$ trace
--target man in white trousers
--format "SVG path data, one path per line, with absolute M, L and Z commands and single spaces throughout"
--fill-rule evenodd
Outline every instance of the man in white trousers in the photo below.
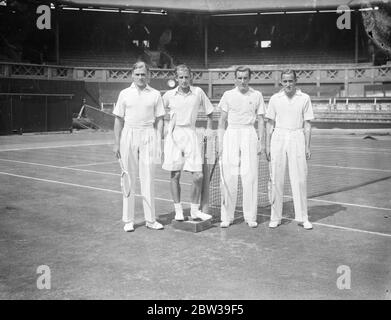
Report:
M 219 155 L 222 161 L 222 180 L 221 187 L 222 191 L 221 222 L 220 226 L 225 228 L 233 223 L 237 197 L 238 176 L 241 175 L 243 190 L 243 209 L 244 219 L 249 226 L 254 228 L 257 227 L 257 202 L 258 180 L 258 154 L 262 153 L 262 141 L 264 130 L 264 122 L 265 106 L 263 96 L 260 92 L 248 86 L 251 78 L 251 70 L 248 68 L 240 67 L 235 70 L 235 88 L 224 93 L 219 104 L 221 111 L 218 128 L 218 133 Z M 254 125 L 258 118 L 258 136 Z M 228 119 L 228 125 L 225 131 L 225 124 Z
M 297 77 L 294 70 L 284 70 L 281 75 L 282 90 L 271 97 L 268 106 L 266 116 L 268 120 L 267 126 L 266 147 L 266 156 L 268 161 L 271 161 L 271 171 L 272 191 L 270 228 L 275 228 L 281 224 L 282 215 L 284 183 L 286 163 L 288 161 L 289 169 L 289 174 L 293 198 L 295 214 L 295 220 L 303 224 L 304 229 L 312 229 L 312 224 L 308 221 L 307 202 L 307 161 L 311 156 L 310 148 L 311 128 L 310 120 L 314 119 L 313 111 L 311 101 L 309 96 L 296 88 Z
M 169 110 L 170 118 L 170 122 L 168 126 L 168 132 L 165 138 L 164 147 L 164 162 L 162 168 L 171 172 L 170 186 L 175 208 L 175 218 L 178 222 L 184 220 L 183 210 L 181 202 L 181 197 L 180 178 L 182 170 L 191 172 L 192 176 L 191 199 L 191 203 L 190 214 L 193 219 L 207 220 L 213 217 L 199 210 L 202 184 L 203 179 L 201 145 L 202 141 L 198 141 L 195 128 L 197 116 L 199 111 L 203 111 L 208 117 L 207 126 L 207 134 L 210 134 L 212 129 L 212 114 L 214 109 L 212 104 L 202 89 L 191 85 L 192 75 L 191 69 L 187 66 L 183 64 L 176 67 L 176 79 L 178 83 L 177 87 L 166 92 L 163 96 L 164 105 Z
M 159 91 L 154 89 L 148 85 L 149 67 L 143 62 L 138 62 L 133 65 L 132 76 L 133 82 L 129 87 L 121 91 L 112 114 L 116 115 L 114 127 L 115 141 L 113 150 L 116 157 L 120 158 L 125 168 L 129 173 L 131 181 L 130 192 L 129 198 L 123 197 L 123 214 L 122 219 L 125 224 L 123 229 L 127 232 L 134 231 L 135 192 L 137 172 L 139 174 L 144 213 L 147 227 L 155 230 L 163 229 L 163 226 L 155 220 L 154 187 L 154 176 L 155 166 L 161 152 L 164 109 L 163 102 Z

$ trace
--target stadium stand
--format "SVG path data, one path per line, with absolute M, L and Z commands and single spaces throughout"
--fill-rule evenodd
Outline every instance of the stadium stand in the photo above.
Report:
M 233 67 L 240 65 L 250 65 L 254 71 L 251 85 L 262 92 L 266 100 L 279 89 L 279 70 L 288 67 L 298 70 L 299 87 L 314 98 L 315 110 L 322 121 L 336 121 L 344 118 L 351 119 L 351 112 L 356 112 L 359 119 L 371 122 L 387 119 L 391 108 L 387 97 L 391 97 L 391 66 L 385 55 L 384 64 L 374 60 L 379 54 L 369 40 L 358 14 L 352 14 L 352 30 L 340 30 L 335 27 L 335 13 L 288 14 L 236 17 L 204 15 L 193 12 L 171 12 L 165 15 L 130 14 L 59 9 L 53 20 L 59 26 L 43 32 L 35 28 L 36 2 L 30 1 L 30 6 L 0 6 L 0 54 L 0 82 L 4 93 L 31 94 L 71 94 L 69 83 L 76 82 L 78 87 L 72 99 L 67 102 L 73 113 L 79 113 L 81 105 L 89 104 L 99 110 L 110 112 L 120 90 L 128 86 L 131 79 L 130 67 L 139 58 L 151 64 L 151 85 L 163 92 L 169 89 L 166 80 L 174 78 L 173 65 L 183 63 L 190 65 L 194 72 L 194 83 L 202 88 L 213 99 L 219 99 L 225 90 L 232 88 L 234 81 Z M 24 89 L 15 85 L 20 80 L 29 85 Z

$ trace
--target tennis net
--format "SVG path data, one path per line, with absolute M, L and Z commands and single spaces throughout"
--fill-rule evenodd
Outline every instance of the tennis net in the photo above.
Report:
M 371 163 L 373 160 L 370 156 L 360 155 L 360 159 L 354 158 L 354 154 L 349 154 L 345 149 L 340 152 L 334 152 L 329 148 L 316 148 L 312 150 L 312 158 L 308 162 L 307 193 L 307 198 L 314 198 L 330 194 L 351 190 L 391 178 L 391 172 L 388 170 L 376 170 L 351 167 L 351 163 L 358 161 Z M 204 168 L 204 179 L 208 179 L 204 183 L 204 187 L 207 186 L 203 193 L 203 198 L 207 198 L 207 211 L 215 217 L 219 219 L 221 206 L 221 185 L 219 164 L 217 163 L 215 168 L 211 177 L 210 177 L 211 171 L 216 159 L 218 147 L 217 134 L 217 130 L 213 132 L 213 135 L 206 137 L 203 130 L 197 132 L 203 140 Z M 258 187 L 258 212 L 270 205 L 268 196 L 269 165 L 264 154 L 259 156 Z M 293 200 L 289 177 L 289 168 L 287 163 L 285 176 L 284 191 L 284 202 L 292 202 Z M 241 179 L 239 175 L 237 197 L 236 214 L 242 214 L 242 204 L 243 192 Z M 210 184 L 206 183 L 210 179 Z

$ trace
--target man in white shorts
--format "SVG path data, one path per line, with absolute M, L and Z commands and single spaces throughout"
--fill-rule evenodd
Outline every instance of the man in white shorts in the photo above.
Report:
M 310 148 L 311 128 L 310 120 L 314 119 L 313 111 L 310 97 L 296 88 L 297 77 L 294 70 L 284 70 L 281 75 L 281 82 L 283 89 L 271 97 L 268 106 L 266 116 L 269 120 L 267 124 L 266 151 L 267 160 L 271 162 L 272 197 L 271 216 L 269 227 L 274 228 L 281 224 L 283 203 L 284 180 L 285 176 L 286 162 L 288 161 L 289 169 L 289 173 L 294 205 L 295 215 L 295 220 L 303 224 L 304 229 L 312 229 L 312 224 L 308 221 L 307 202 L 307 161 L 311 156 Z
M 221 111 L 218 128 L 219 148 L 219 154 L 222 158 L 222 175 L 221 192 L 222 196 L 221 217 L 221 222 L 220 226 L 225 228 L 233 223 L 237 197 L 238 176 L 241 175 L 243 190 L 243 211 L 244 219 L 249 226 L 254 228 L 257 227 L 257 202 L 258 180 L 258 156 L 262 151 L 262 141 L 264 130 L 264 121 L 265 107 L 262 93 L 248 86 L 251 78 L 251 70 L 248 68 L 240 67 L 235 70 L 235 88 L 224 93 L 219 104 Z M 254 125 L 258 118 L 258 136 Z M 225 131 L 225 124 L 228 119 L 228 126 Z
M 154 187 L 154 174 L 156 162 L 161 150 L 163 123 L 163 117 L 165 113 L 162 99 L 159 91 L 154 89 L 147 84 L 149 73 L 149 66 L 143 62 L 138 62 L 133 65 L 132 75 L 133 83 L 127 88 L 121 91 L 112 114 L 116 115 L 114 127 L 115 141 L 113 150 L 116 157 L 120 158 L 125 168 L 129 173 L 131 181 L 131 192 L 129 198 L 123 197 L 123 214 L 122 219 L 125 224 L 124 230 L 128 232 L 134 231 L 135 192 L 137 172 L 139 173 L 142 199 L 145 219 L 147 227 L 153 229 L 163 229 L 163 226 L 155 220 Z
M 192 74 L 190 68 L 183 64 L 176 67 L 176 79 L 178 83 L 177 87 L 166 92 L 163 96 L 164 105 L 169 110 L 170 120 L 167 133 L 164 144 L 164 158 L 163 169 L 171 172 L 170 186 L 175 208 L 175 219 L 179 221 L 184 221 L 183 209 L 181 202 L 181 192 L 180 183 L 181 169 L 192 173 L 191 202 L 191 208 L 190 213 L 192 218 L 204 220 L 211 219 L 211 215 L 199 211 L 201 190 L 203 177 L 202 170 L 202 162 L 201 145 L 202 141 L 198 141 L 195 128 L 197 116 L 200 109 L 208 116 L 207 127 L 207 135 L 212 128 L 212 118 L 213 106 L 208 98 L 202 89 L 191 85 Z

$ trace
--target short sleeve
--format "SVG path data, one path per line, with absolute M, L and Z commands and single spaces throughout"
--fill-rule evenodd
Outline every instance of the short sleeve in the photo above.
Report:
M 157 96 L 155 108 L 155 117 L 160 117 L 165 115 L 165 110 L 163 102 L 163 98 L 161 97 L 160 92 L 157 92 Z
M 257 114 L 260 115 L 265 115 L 266 111 L 265 105 L 262 93 L 260 92 L 259 91 L 259 96 L 257 110 Z
M 213 104 L 211 102 L 203 90 L 200 87 L 200 93 L 202 106 L 204 109 L 206 115 L 207 115 L 211 114 L 214 110 Z
M 113 114 L 119 117 L 124 118 L 125 114 L 125 106 L 124 95 L 122 91 L 121 91 L 119 95 L 115 106 L 113 110 Z
M 304 121 L 311 120 L 315 119 L 314 118 L 313 110 L 311 101 L 309 95 L 304 106 L 303 115 Z
M 223 111 L 228 112 L 229 107 L 228 104 L 227 100 L 226 93 L 224 93 L 218 105 L 219 108 Z
M 276 110 L 275 101 L 274 97 L 271 97 L 269 101 L 265 117 L 272 120 L 275 120 L 276 116 Z

